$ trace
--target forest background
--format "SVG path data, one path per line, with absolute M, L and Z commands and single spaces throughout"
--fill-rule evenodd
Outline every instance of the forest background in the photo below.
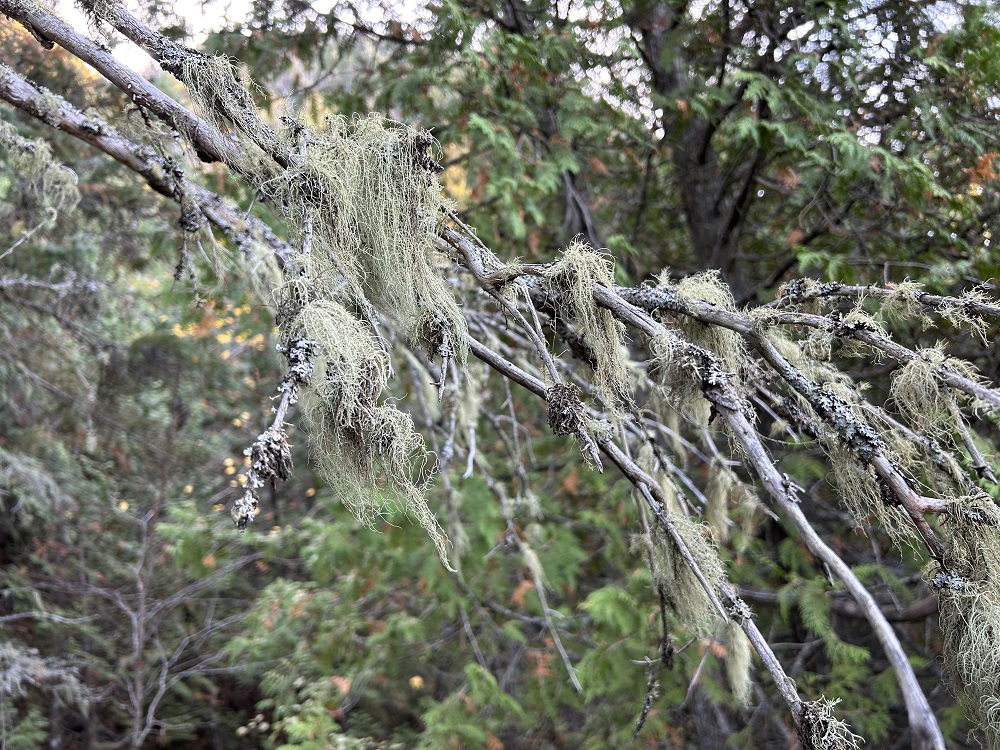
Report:
M 1000 17 L 993 2 L 814 1 L 556 2 L 449 0 L 419 6 L 258 0 L 205 36 L 170 3 L 83 2 L 79 8 L 0 0 L 0 706 L 0 747 L 579 748 L 866 747 L 1000 747 L 1000 515 L 995 507 L 1000 363 L 997 339 Z M 322 191 L 370 179 L 363 159 L 352 176 L 336 171 L 362 139 L 402 173 L 418 219 L 440 189 L 447 202 L 431 222 L 438 243 L 397 281 L 369 285 L 393 260 L 317 274 L 306 250 L 347 241 L 333 219 L 350 213 Z M 366 419 L 411 419 L 428 453 L 408 442 L 400 464 L 389 437 L 317 402 L 348 380 L 365 393 L 384 369 L 394 376 L 370 397 Z M 394 219 L 376 175 L 350 206 L 364 253 L 383 240 L 363 222 Z M 109 55 L 129 35 L 161 62 L 122 58 L 203 122 L 167 110 Z M 344 301 L 350 336 L 307 337 L 309 301 L 325 294 Z M 226 57 L 222 89 L 203 83 L 216 68 L 174 42 Z M 343 343 L 372 339 L 369 322 L 392 358 Z M 351 116 L 377 112 L 416 130 Z M 319 165 L 309 150 L 323 147 L 341 161 Z M 302 388 L 305 419 L 287 396 Z

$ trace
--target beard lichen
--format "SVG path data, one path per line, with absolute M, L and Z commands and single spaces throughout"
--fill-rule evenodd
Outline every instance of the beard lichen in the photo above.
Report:
M 876 476 L 872 468 L 861 463 L 852 451 L 831 438 L 828 451 L 835 482 L 841 501 L 858 525 L 863 524 L 869 515 L 873 516 L 897 547 L 914 544 L 915 532 L 912 521 L 906 512 L 897 502 L 890 488 Z
M 1000 701 L 997 690 L 997 676 L 1000 672 L 1000 511 L 992 499 L 982 493 L 953 500 L 944 525 L 950 533 L 949 547 L 942 566 L 928 575 L 928 583 L 939 590 L 939 620 L 943 638 L 942 655 L 945 678 L 972 720 L 985 730 L 990 748 L 1000 747 Z
M 241 137 L 249 153 L 264 153 L 250 144 L 281 139 L 278 149 L 286 149 L 290 166 L 278 177 L 254 158 L 239 165 L 260 194 L 282 209 L 301 251 L 287 258 L 274 299 L 282 342 L 305 338 L 315 345 L 315 375 L 302 390 L 303 421 L 317 468 L 348 508 L 369 528 L 394 510 L 404 510 L 428 533 L 447 567 L 447 538 L 426 502 L 430 457 L 409 416 L 384 399 L 393 368 L 374 310 L 379 308 L 402 335 L 440 357 L 445 372 L 451 360 L 465 361 L 468 345 L 465 319 L 448 286 L 435 269 L 441 259 L 433 248 L 441 202 L 435 164 L 427 153 L 433 142 L 429 136 L 375 115 L 355 118 L 330 117 L 322 129 L 310 130 L 295 121 L 279 136 L 258 121 L 228 59 L 198 57 L 183 61 L 180 73 L 204 111 L 223 112 L 243 135 L 258 127 L 249 139 Z
M 612 259 L 596 251 L 584 242 L 576 240 L 566 248 L 561 258 L 547 269 L 545 276 L 547 290 L 555 300 L 558 314 L 574 326 L 594 355 L 594 380 L 601 398 L 609 410 L 614 412 L 631 401 L 628 382 L 628 372 L 623 354 L 624 326 L 607 310 L 599 308 L 594 300 L 592 290 L 596 283 L 612 288 L 614 267 Z
M 443 562 L 447 565 L 447 539 L 426 501 L 424 491 L 428 477 L 420 478 L 429 458 L 420 436 L 416 433 L 411 417 L 391 404 L 378 401 L 390 378 L 390 360 L 370 328 L 335 301 L 324 299 L 308 302 L 296 316 L 284 323 L 283 330 L 301 332 L 315 347 L 314 375 L 303 389 L 302 413 L 315 463 L 336 494 L 364 525 L 374 529 L 380 519 L 399 508 L 414 518 L 431 537 Z
M 680 415 L 693 424 L 699 427 L 707 427 L 711 414 L 711 405 L 703 395 L 701 381 L 697 374 L 697 369 L 681 344 L 675 339 L 663 333 L 659 333 L 648 340 L 647 344 L 651 357 L 648 373 L 656 388 L 656 396 L 662 399 Z
M 740 334 L 724 327 L 705 323 L 686 316 L 679 316 L 678 325 L 685 338 L 700 347 L 710 350 L 720 358 L 727 370 L 741 376 L 749 360 L 746 344 Z M 669 273 L 665 271 L 658 277 L 659 287 L 675 291 L 680 297 L 691 300 L 707 302 L 729 312 L 737 312 L 737 306 L 731 290 L 723 280 L 718 270 L 708 270 L 684 278 L 675 284 L 669 277 Z
M 706 522 L 719 542 L 727 542 L 729 537 L 728 520 L 728 513 L 731 503 L 738 502 L 745 492 L 742 485 L 724 461 L 718 458 L 714 458 L 709 469 L 710 475 L 705 491 L 706 500 L 705 513 Z
M 654 581 L 658 590 L 662 592 L 670 609 L 684 627 L 700 637 L 706 637 L 715 634 L 723 622 L 707 593 L 668 532 L 657 525 L 649 533 L 638 535 L 633 542 L 633 553 L 644 553 L 650 561 Z M 720 558 L 706 527 L 679 514 L 671 514 L 670 519 L 710 587 L 716 591 L 727 582 Z
M 919 357 L 907 363 L 893 373 L 890 388 L 890 395 L 898 411 L 918 431 L 934 439 L 952 443 L 955 425 L 963 421 L 954 391 L 940 379 L 937 373 L 941 367 L 945 367 L 967 378 L 974 379 L 978 376 L 972 363 L 947 357 L 942 346 L 918 350 Z
M 738 705 L 747 705 L 750 693 L 751 646 L 737 621 L 724 619 L 715 607 L 712 600 L 671 534 L 657 523 L 649 532 L 634 536 L 631 552 L 643 555 L 649 562 L 655 587 L 669 610 L 675 615 L 680 625 L 698 637 L 714 637 L 722 628 L 725 644 L 725 670 Z M 709 529 L 704 525 L 688 518 L 682 512 L 676 499 L 670 502 L 668 494 L 668 502 L 675 510 L 667 511 L 670 521 L 708 586 L 716 592 L 729 584 Z M 671 484 L 672 495 L 676 498 L 676 491 Z
M 54 220 L 59 211 L 72 211 L 79 201 L 80 196 L 76 186 L 77 178 L 75 173 L 55 160 L 50 147 L 42 140 L 32 140 L 21 137 L 12 123 L 0 122 L 0 151 L 5 154 L 10 174 L 17 176 L 18 180 L 41 204 L 50 213 L 50 219 Z
M 751 664 L 752 650 L 749 640 L 739 624 L 731 619 L 727 624 L 725 630 L 725 644 L 726 648 L 725 661 L 726 674 L 736 703 L 742 707 L 748 706 L 752 687 L 750 671 Z
M 292 227 L 302 233 L 308 222 L 319 256 L 310 261 L 312 281 L 350 297 L 355 304 L 371 305 L 387 313 L 405 337 L 444 359 L 465 360 L 468 346 L 466 320 L 445 280 L 436 272 L 435 265 L 446 260 L 433 249 L 441 206 L 440 187 L 435 174 L 425 169 L 427 136 L 377 115 L 353 118 L 329 117 L 323 130 L 307 133 L 303 150 L 283 176 L 267 183 L 262 189 L 285 208 Z

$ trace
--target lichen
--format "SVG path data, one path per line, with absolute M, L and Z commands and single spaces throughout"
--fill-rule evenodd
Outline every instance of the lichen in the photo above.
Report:
M 751 645 L 746 635 L 739 624 L 731 620 L 727 624 L 725 630 L 725 643 L 726 647 L 725 662 L 726 674 L 735 700 L 737 705 L 746 707 L 749 703 L 752 685 L 750 672 L 752 652 Z
M 657 387 L 657 396 L 662 399 L 679 415 L 696 426 L 702 427 L 707 426 L 711 411 L 710 404 L 703 394 L 701 382 L 697 375 L 697 371 L 684 346 L 675 338 L 662 332 L 649 339 L 647 344 L 651 357 L 648 373 L 652 381 Z
M 918 350 L 919 356 L 894 372 L 891 379 L 890 396 L 898 411 L 917 431 L 937 440 L 952 442 L 956 423 L 963 420 L 956 398 L 956 393 L 940 379 L 939 370 L 944 367 L 972 380 L 978 376 L 972 364 L 946 356 L 941 345 L 937 347 Z
M 889 536 L 897 547 L 913 544 L 916 537 L 912 521 L 893 496 L 888 486 L 877 477 L 871 468 L 858 462 L 856 455 L 849 449 L 835 442 L 830 443 L 829 456 L 836 486 L 840 500 L 859 526 L 865 523 L 870 515 L 874 517 L 878 524 Z
M 850 731 L 849 724 L 836 718 L 833 711 L 839 700 L 831 701 L 824 696 L 815 701 L 800 703 L 799 710 L 800 740 L 805 750 L 858 750 L 862 738 Z
M 600 396 L 609 410 L 615 412 L 631 402 L 627 368 L 623 354 L 624 326 L 607 310 L 599 308 L 593 298 L 593 290 L 595 283 L 610 287 L 613 283 L 614 261 L 598 252 L 582 241 L 576 240 L 567 247 L 560 258 L 547 269 L 545 276 L 547 289 L 556 301 L 558 313 L 573 325 L 594 355 L 594 381 Z
M 939 591 L 939 621 L 943 636 L 942 655 L 944 675 L 971 719 L 986 732 L 990 747 L 1000 747 L 1000 700 L 997 696 L 996 682 L 1000 669 L 1000 511 L 992 499 L 981 493 L 953 500 L 944 524 L 949 534 L 949 546 L 942 566 L 933 565 L 928 571 L 928 582 Z
M 434 248 L 441 201 L 437 176 L 422 167 L 426 148 L 419 132 L 376 115 L 355 118 L 329 117 L 325 128 L 303 135 L 305 147 L 288 170 L 261 189 L 286 210 L 293 229 L 301 236 L 308 226 L 316 245 L 305 270 L 310 282 L 332 294 L 348 298 L 355 304 L 372 305 L 388 314 L 406 338 L 423 345 L 434 355 L 464 361 L 468 351 L 466 320 L 449 287 L 434 266 L 444 261 Z
M 685 338 L 698 346 L 708 349 L 721 359 L 726 369 L 741 377 L 749 360 L 745 341 L 739 333 L 718 325 L 704 323 L 682 314 L 678 319 L 678 325 Z M 660 288 L 673 289 L 681 298 L 707 302 L 729 312 L 736 312 L 737 308 L 732 292 L 717 270 L 708 270 L 684 278 L 675 284 L 665 271 L 658 278 Z
M 12 123 L 0 122 L 0 148 L 5 154 L 10 174 L 16 176 L 16 182 L 37 199 L 42 207 L 49 212 L 49 220 L 54 220 L 59 212 L 70 212 L 77 206 L 80 196 L 77 187 L 77 177 L 74 172 L 56 161 L 48 144 L 41 140 L 32 140 L 21 137 Z
M 654 582 L 665 597 L 669 608 L 684 627 L 701 637 L 713 635 L 722 623 L 721 617 L 715 609 L 709 596 L 670 535 L 659 524 L 647 534 L 638 535 L 633 542 L 633 553 L 644 552 L 650 558 Z M 671 514 L 670 519 L 708 584 L 715 591 L 725 584 L 726 578 L 721 561 L 706 527 L 679 514 Z

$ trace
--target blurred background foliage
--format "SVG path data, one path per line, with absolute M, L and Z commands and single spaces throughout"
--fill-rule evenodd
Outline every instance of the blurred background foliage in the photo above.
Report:
M 537 402 L 493 376 L 484 380 L 479 462 L 469 478 L 455 465 L 431 495 L 452 536 L 462 575 L 446 573 L 420 530 L 404 517 L 387 519 L 379 535 L 363 530 L 310 470 L 303 437 L 293 430 L 296 470 L 288 483 L 265 490 L 261 515 L 245 535 L 236 534 L 228 515 L 244 465 L 243 450 L 270 421 L 272 394 L 281 374 L 272 319 L 223 237 L 193 247 L 176 225 L 180 213 L 111 161 L 4 108 L 1 115 L 25 138 L 44 138 L 77 179 L 79 206 L 56 217 L 0 149 L 0 638 L 0 670 L 25 677 L 0 681 L 0 744 L 6 747 L 486 748 L 791 747 L 790 722 L 765 675 L 755 675 L 751 708 L 736 707 L 721 665 L 727 644 L 671 628 L 677 654 L 637 740 L 632 736 L 660 635 L 659 606 L 645 562 L 629 550 L 637 525 L 634 502 L 622 478 L 587 470 L 568 441 L 551 436 Z M 329 114 L 377 111 L 434 133 L 441 147 L 446 194 L 483 239 L 507 259 L 548 260 L 578 234 L 614 255 L 622 284 L 719 268 L 741 304 L 766 303 L 784 280 L 804 276 L 853 283 L 920 281 L 932 290 L 953 295 L 997 276 L 1000 29 L 994 4 L 876 0 L 646 2 L 445 0 L 409 6 L 258 0 L 207 35 L 184 21 L 186 6 L 149 2 L 143 10 L 172 35 L 239 59 L 258 86 L 258 102 L 273 119 L 289 112 L 316 124 Z M 678 467 L 695 508 L 720 491 L 729 515 L 716 530 L 727 567 L 791 675 L 812 694 L 842 699 L 838 711 L 872 747 L 907 747 L 906 719 L 892 674 L 870 630 L 797 539 L 768 517 L 740 484 L 719 488 L 712 478 L 731 470 L 692 433 Z M 808 448 L 787 456 L 780 467 L 805 488 L 810 516 L 891 613 L 953 747 L 975 747 L 977 739 L 939 679 L 937 622 L 918 574 L 924 560 L 871 527 L 858 530 L 838 504 L 824 464 Z M 156 136 L 125 97 L 60 51 L 46 51 L 5 20 L 0 27 L 0 60 L 176 157 L 203 183 L 249 208 L 253 197 L 240 181 Z M 943 323 L 936 333 L 995 382 L 1000 374 L 1000 356 Z M 852 375 L 884 394 L 891 366 L 854 359 Z M 415 412 L 431 442 L 443 415 Z M 905 320 L 893 330 L 904 343 L 924 332 Z M 564 646 L 583 690 L 575 691 L 559 647 Z M 151 69 L 158 83 L 183 99 L 179 85 Z M 281 233 L 279 218 L 256 208 Z

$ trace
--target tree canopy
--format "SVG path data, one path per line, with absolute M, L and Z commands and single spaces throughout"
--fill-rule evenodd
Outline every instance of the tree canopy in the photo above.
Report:
M 192 25 L 187 4 L 80 0 L 76 7 L 0 0 L 0 437 L 0 746 L 55 747 L 481 748 L 1000 747 L 1000 409 L 996 232 L 1000 227 L 1000 10 L 993 2 L 658 2 L 441 0 L 426 4 L 257 2 L 208 28 Z

